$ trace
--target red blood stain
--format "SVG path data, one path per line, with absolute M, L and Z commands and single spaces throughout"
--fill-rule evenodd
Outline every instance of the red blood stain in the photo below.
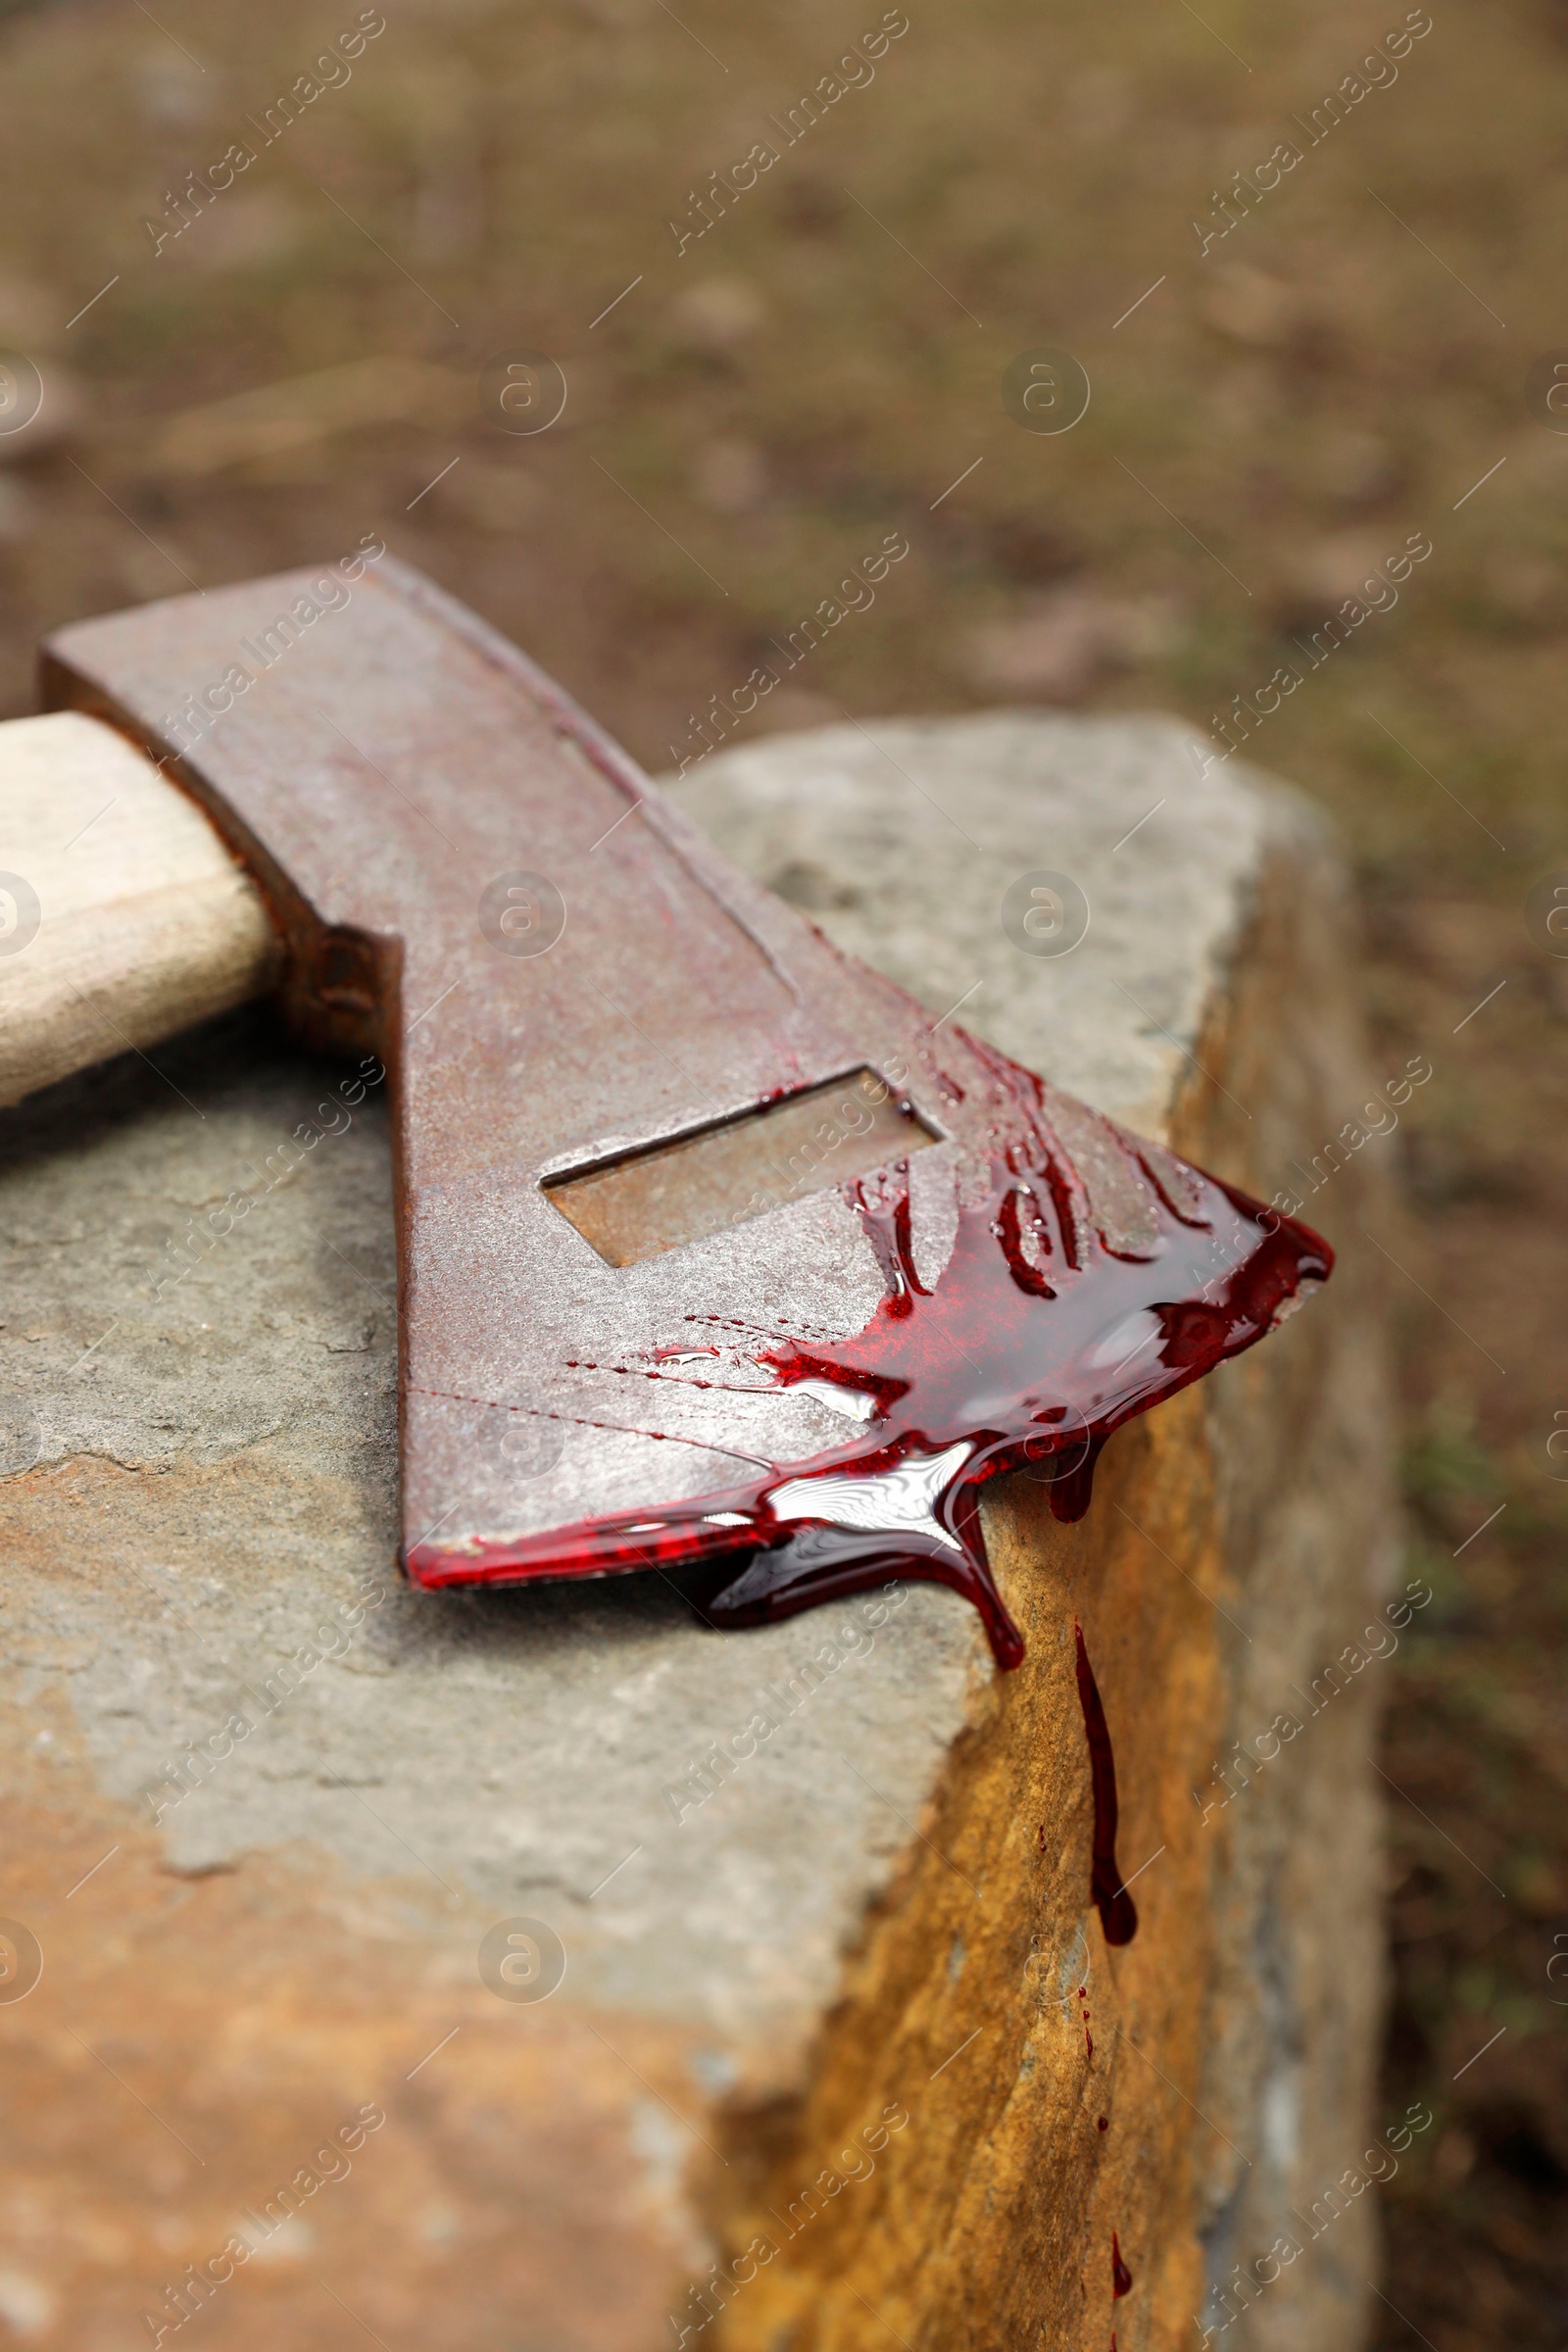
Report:
M 1138 1916 L 1135 1904 L 1122 1880 L 1115 1853 L 1118 1808 L 1114 1757 L 1103 1707 L 1081 1629 L 1075 1620 L 1077 1680 L 1090 1754 L 1094 1812 L 1091 1891 L 1107 1944 L 1126 1945 L 1137 1932 Z
M 1112 2281 L 1113 2299 L 1120 2299 L 1130 2291 L 1134 2282 L 1133 2276 L 1121 2255 L 1117 2234 L 1113 2230 L 1112 2241 Z
M 929 1289 L 915 1261 L 907 1161 L 844 1188 L 881 1266 L 886 1292 L 861 1332 L 844 1342 L 755 1331 L 742 1351 L 776 1383 L 828 1382 L 870 1401 L 856 1439 L 803 1462 L 631 1521 L 623 1514 L 492 1546 L 466 1546 L 460 1566 L 433 1544 L 410 1552 L 410 1573 L 426 1585 L 705 1564 L 708 1621 L 726 1628 L 768 1622 L 903 1575 L 950 1585 L 978 1608 L 999 1666 L 1017 1666 L 1024 1644 L 992 1580 L 977 1513 L 980 1487 L 1001 1472 L 1027 1469 L 1045 1485 L 1054 1514 L 1070 1521 L 1088 1509 L 1098 1453 L 1114 1429 L 1250 1346 L 1332 1268 L 1332 1252 L 1316 1234 L 1215 1180 L 1146 1154 L 1150 1186 L 1131 1168 L 1138 1142 L 1103 1127 L 1102 1143 L 1149 1206 L 1144 1239 L 1112 1250 L 1082 1182 L 1046 1116 L 1040 1080 L 971 1040 L 988 1068 L 996 1102 L 996 1153 L 986 1196 L 959 1206 L 954 1250 Z M 672 1343 L 625 1371 L 677 1379 Z M 1097 1749 L 1097 1820 L 1101 1783 L 1114 1784 Z

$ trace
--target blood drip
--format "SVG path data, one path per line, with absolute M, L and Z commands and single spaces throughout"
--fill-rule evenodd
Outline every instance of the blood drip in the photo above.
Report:
M 1090 1755 L 1094 1813 L 1091 1889 L 1107 1944 L 1124 1945 L 1131 1940 L 1138 1927 L 1137 1908 L 1122 1879 L 1115 1852 L 1118 1811 L 1114 1757 L 1103 1706 L 1079 1624 L 1074 1623 L 1077 1680 Z
M 410 1574 L 428 1586 L 694 1566 L 709 1622 L 727 1628 L 768 1622 L 902 1576 L 947 1584 L 977 1607 L 999 1667 L 1016 1667 L 1025 1646 L 992 1578 L 979 1523 L 979 1489 L 999 1473 L 1023 1470 L 1045 1485 L 1054 1515 L 1073 1521 L 1089 1507 L 1096 1459 L 1110 1432 L 1259 1340 L 1333 1265 L 1330 1248 L 1306 1226 L 1144 1146 L 1150 1184 L 1132 1167 L 1137 1140 L 1099 1129 L 1139 1193 L 1148 1231 L 1135 1243 L 1112 1250 L 1092 1198 L 1044 1116 L 1041 1082 L 979 1046 L 1005 1094 L 1011 1141 L 999 1139 L 986 1195 L 960 1205 L 951 1257 L 929 1288 L 916 1265 L 907 1162 L 844 1188 L 881 1266 L 886 1292 L 863 1330 L 843 1342 L 754 1334 L 749 1363 L 776 1385 L 824 1384 L 855 1394 L 861 1427 L 854 1439 L 798 1464 L 631 1521 L 624 1513 L 504 1544 L 419 1544 L 409 1553 Z M 1113 1775 L 1098 1698 L 1085 1698 L 1096 1769 L 1097 1822 L 1114 1824 Z M 645 1378 L 682 1378 L 672 1345 L 642 1360 Z M 1109 1939 L 1117 1914 L 1097 1891 Z
M 1134 2281 L 1133 2276 L 1121 2255 L 1117 2233 L 1113 2230 L 1112 2241 L 1112 2284 L 1113 2300 L 1125 2296 L 1132 2288 Z

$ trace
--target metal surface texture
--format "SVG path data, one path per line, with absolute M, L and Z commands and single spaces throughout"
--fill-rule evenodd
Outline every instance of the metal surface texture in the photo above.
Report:
M 786 1482 L 845 1450 L 867 1401 L 832 1379 L 780 1381 L 767 1368 L 770 1343 L 831 1348 L 865 1330 L 887 1295 L 888 1267 L 849 1178 L 864 1177 L 868 1131 L 899 1151 L 907 1280 L 931 1292 L 1022 1128 L 1015 1068 L 832 947 L 800 915 L 732 868 L 632 762 L 514 648 L 416 573 L 383 560 L 353 580 L 300 571 L 68 627 L 45 650 L 46 700 L 91 710 L 126 730 L 202 802 L 269 897 L 289 953 L 284 1004 L 314 1042 L 381 1054 L 392 1079 L 400 1261 L 404 1544 L 413 1573 L 428 1582 L 643 1565 L 635 1539 L 676 1514 L 690 1554 L 758 1541 L 725 1501 L 774 1480 L 782 1517 L 839 1519 Z M 1033 1080 L 1032 1132 L 1047 1134 L 1068 1264 L 1075 1226 L 1111 1270 L 1152 1260 L 1187 1227 L 1215 1231 L 1210 1281 L 1246 1260 L 1255 1230 L 1220 1240 L 1192 1172 Z M 840 1080 L 827 1102 L 861 1099 L 866 1120 L 823 1114 L 797 1183 L 775 1156 L 738 1208 L 734 1167 L 712 1200 L 672 1200 L 664 1185 L 623 1214 L 611 1262 L 567 1212 L 560 1185 Z M 586 1520 L 625 1537 L 585 1562 L 573 1536 Z M 1110 1285 L 1104 1329 L 1126 1319 L 1129 1292 Z M 1191 1376 L 1137 1390 L 1132 1411 Z

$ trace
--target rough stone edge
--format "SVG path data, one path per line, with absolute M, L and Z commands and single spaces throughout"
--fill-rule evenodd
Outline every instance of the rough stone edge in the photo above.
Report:
M 1317 930 L 1320 962 L 1348 954 L 1340 913 L 1345 898 L 1344 873 L 1327 821 L 1305 795 L 1245 766 L 1236 778 L 1264 806 L 1261 854 L 1229 929 L 1212 943 L 1203 1013 L 1185 1052 L 1178 1044 L 1169 1056 L 1170 1094 L 1161 1139 L 1256 1192 L 1261 1172 L 1249 1165 L 1248 1138 L 1221 1084 L 1207 1073 L 1228 1068 L 1250 1013 L 1259 1027 L 1267 1026 L 1267 966 L 1276 956 L 1258 951 L 1289 941 L 1307 961 L 1309 927 Z M 868 1905 L 861 1936 L 846 1958 L 844 1995 L 822 2027 L 805 2099 L 775 2102 L 765 2114 L 733 2104 L 726 2118 L 726 2147 L 749 2163 L 755 2186 L 779 2188 L 801 2174 L 801 2155 L 811 2139 L 826 2147 L 836 2135 L 824 2113 L 813 2129 L 813 2114 L 841 2104 L 831 2093 L 835 2076 L 865 2079 L 865 2054 L 878 2021 L 862 2000 L 868 1982 L 886 1974 L 884 1952 L 911 1912 L 910 1880 L 933 1869 L 911 1845 L 888 1886 Z M 1369 2209 L 1356 2208 L 1352 2228 L 1340 2241 L 1330 2275 L 1295 2303 L 1283 2297 L 1244 2324 L 1246 2352 L 1299 2352 L 1308 2345 L 1326 2352 L 1350 2352 L 1365 2336 L 1376 2237 Z M 866 2319 L 836 2294 L 826 2295 L 821 2273 L 805 2298 L 788 2294 L 781 2275 L 720 2332 L 720 2345 L 742 2352 L 763 2352 L 784 2310 L 808 2332 L 790 2336 L 792 2346 L 870 2347 L 884 2338 L 886 2322 L 860 2298 L 850 2275 L 874 2255 L 870 2209 L 844 2246 L 841 2276 Z M 1185 2210 L 1178 2230 L 1207 2257 L 1200 2269 L 1175 2261 L 1186 2294 L 1208 2287 L 1232 2237 L 1259 2233 L 1278 2209 L 1279 2196 L 1254 2195 L 1250 2207 L 1229 2192 L 1216 2135 L 1205 2153 L 1197 2139 L 1183 2153 L 1178 2200 Z M 1268 2035 L 1260 1998 L 1237 2008 L 1238 2029 L 1191 2045 L 1192 2089 L 1207 2109 L 1213 2073 L 1242 2056 L 1250 2096 L 1232 2090 L 1223 2103 L 1228 2113 L 1250 2109 L 1249 2120 L 1259 2124 L 1267 2084 L 1257 2081 Z M 1215 1486 L 1214 1526 L 1222 1553 L 1235 1554 L 1229 1522 L 1246 1517 L 1235 1472 L 1222 1464 L 1223 1439 L 1240 1420 L 1220 1377 L 1161 1409 L 1167 1421 L 1194 1414 Z M 1357 1773 L 1350 1750 L 1368 1747 L 1376 1725 L 1372 1708 L 1364 1706 L 1340 1758 L 1339 1788 L 1315 1808 L 1319 1835 L 1330 1824 L 1336 1856 L 1346 1852 L 1344 1798 L 1349 1798 L 1363 1830 L 1362 1923 L 1374 1918 L 1377 1812 L 1365 1767 Z M 972 1682 L 968 1717 L 951 1748 L 949 1770 L 936 1776 L 920 1833 L 945 1849 L 994 1712 L 994 1690 L 983 1673 Z M 1383 1994 L 1376 1932 L 1361 1936 L 1361 1991 L 1332 2062 L 1341 2081 L 1347 2068 L 1359 2087 L 1348 2105 L 1368 2106 Z M 1225 1921 L 1235 1950 L 1257 1955 L 1265 1923 L 1245 1902 L 1246 1862 L 1230 1857 L 1215 1869 L 1214 1914 Z M 1250 1857 L 1285 1847 L 1295 1806 L 1287 1800 L 1255 1816 Z M 748 2207 L 731 2186 L 709 2207 L 719 2242 L 736 2243 L 736 2222 Z M 1252 1984 L 1246 1961 L 1227 1971 L 1219 1964 L 1224 1938 L 1215 1934 L 1213 1982 L 1235 1993 Z M 1354 1020 L 1341 1005 L 1339 1053 L 1347 1076 L 1360 1064 Z M 1173 2305 L 1161 2315 L 1148 2342 L 1175 2346 L 1190 2323 Z M 1072 1543 L 1079 1530 L 1055 1530 L 1047 1523 L 1034 1531 L 1049 1549 Z M 1228 1715 L 1239 1721 L 1245 1697 L 1240 1676 L 1231 1673 Z M 1325 1057 L 1306 1054 L 1320 1099 L 1327 1098 Z M 1395 1524 L 1392 1496 L 1385 1493 L 1385 1556 Z M 1215 1577 L 1221 1591 L 1238 1581 L 1228 1557 Z M 1109 1457 L 1102 1476 L 1101 1513 L 1108 1494 Z M 1324 1986 L 1318 1984 L 1317 2024 L 1325 2023 Z M 1248 1378 L 1247 1366 L 1228 1367 L 1230 1379 Z M 1228 2206 L 1231 2232 L 1215 2228 Z M 1237 983 L 1254 982 L 1248 1004 Z M 1311 2158 L 1304 2151 L 1298 2172 L 1309 2174 Z M 1357 2262 L 1361 2267 L 1352 2291 L 1346 2284 Z M 1310 927 L 1302 918 L 1312 908 L 1320 919 Z M 1369 1296 L 1377 1300 L 1382 1286 L 1373 1279 Z M 1277 959 L 1288 968 L 1294 959 L 1287 950 Z M 886 2262 L 871 2260 L 870 2270 L 886 2272 Z M 1270 2236 L 1259 2234 L 1258 2251 L 1266 2251 Z M 1342 1260 L 1341 1298 L 1348 1286 Z M 987 1512 L 995 1520 L 999 1494 Z

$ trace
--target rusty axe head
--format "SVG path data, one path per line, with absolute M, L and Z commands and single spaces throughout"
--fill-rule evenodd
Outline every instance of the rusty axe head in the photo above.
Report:
M 711 1615 L 741 1623 L 904 1573 L 946 1581 L 977 1602 L 1004 1663 L 1020 1650 L 986 1565 L 975 1495 L 996 1471 L 1031 1466 L 1063 1517 L 1084 1509 L 1097 1451 L 1111 1429 L 1253 1342 L 1330 1269 L 1327 1245 L 1053 1089 L 836 951 L 803 917 L 732 868 L 619 749 L 521 654 L 417 574 L 387 561 L 233 586 L 66 628 L 45 650 L 46 700 L 98 713 L 142 743 L 204 807 L 265 894 L 287 951 L 283 1004 L 310 1042 L 382 1055 L 391 1079 L 400 1274 L 403 1515 L 408 1572 L 430 1586 L 720 1562 Z

